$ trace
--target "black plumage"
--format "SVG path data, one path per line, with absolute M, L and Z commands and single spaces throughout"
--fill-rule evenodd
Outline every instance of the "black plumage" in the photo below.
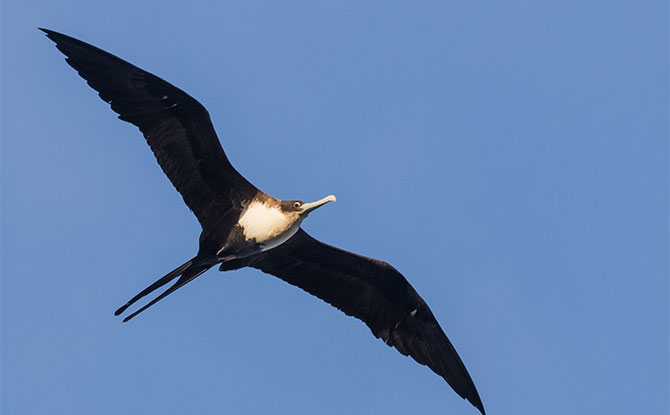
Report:
M 140 299 L 177 278 L 177 282 L 160 295 L 124 320 L 128 320 L 218 263 L 222 272 L 250 266 L 273 275 L 312 294 L 344 312 L 365 322 L 375 336 L 431 369 L 446 380 L 461 397 L 469 401 L 484 414 L 484 409 L 474 384 L 461 360 L 425 302 L 401 274 L 387 263 L 348 252 L 319 242 L 297 227 L 317 202 L 310 204 L 310 210 L 300 210 L 302 202 L 282 202 L 260 191 L 236 171 L 229 161 L 217 137 L 206 109 L 192 97 L 165 81 L 123 60 L 84 42 L 47 29 L 42 29 L 66 57 L 67 61 L 123 120 L 132 123 L 140 129 L 164 172 L 196 216 L 202 227 L 198 252 L 196 256 L 149 286 L 116 311 L 117 316 Z M 263 203 L 291 218 L 286 234 L 289 238 L 271 249 L 264 250 L 262 241 L 247 236 L 241 219 L 250 203 Z

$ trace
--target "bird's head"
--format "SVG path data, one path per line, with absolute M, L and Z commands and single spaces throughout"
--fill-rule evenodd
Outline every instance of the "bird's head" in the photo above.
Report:
M 282 201 L 280 205 L 282 210 L 287 213 L 297 213 L 301 219 L 304 219 L 309 213 L 322 206 L 329 202 L 335 202 L 336 198 L 333 194 L 314 202 L 308 203 L 298 200 L 292 200 Z

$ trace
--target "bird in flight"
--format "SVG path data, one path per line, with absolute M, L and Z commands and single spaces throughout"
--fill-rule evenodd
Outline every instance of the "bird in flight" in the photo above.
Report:
M 197 218 L 202 228 L 196 255 L 137 294 L 115 312 L 118 316 L 139 300 L 176 279 L 175 283 L 142 307 L 125 318 L 126 322 L 217 264 L 222 272 L 250 266 L 275 276 L 312 294 L 347 314 L 363 321 L 377 338 L 430 369 L 446 380 L 458 395 L 467 400 L 484 415 L 483 405 L 467 369 L 425 302 L 403 276 L 388 263 L 341 250 L 316 240 L 300 228 L 302 221 L 314 210 L 336 199 L 331 195 L 310 203 L 297 200 L 282 201 L 261 191 L 244 178 L 230 163 L 213 128 L 208 111 L 195 99 L 166 81 L 90 44 L 48 29 L 41 29 L 66 57 L 67 63 L 77 71 L 122 120 L 131 123 L 140 129 L 163 171 Z

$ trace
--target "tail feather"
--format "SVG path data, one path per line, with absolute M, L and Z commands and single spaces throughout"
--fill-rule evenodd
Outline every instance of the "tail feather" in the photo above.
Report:
M 175 284 L 170 287 L 154 299 L 144 306 L 124 319 L 123 322 L 127 322 L 134 317 L 165 297 L 199 276 L 213 266 L 213 264 L 198 262 L 196 257 L 178 267 L 149 286 L 132 298 L 124 305 L 115 311 L 116 316 L 120 315 L 129 307 L 140 299 L 168 283 L 174 279 L 180 277 Z
M 175 278 L 183 274 L 185 270 L 189 268 L 192 265 L 195 258 L 193 258 L 181 265 L 164 276 L 143 290 L 132 298 L 124 305 L 115 311 L 114 315 L 117 316 L 121 314 L 130 306 L 136 302 L 140 299 L 147 295 L 171 281 Z

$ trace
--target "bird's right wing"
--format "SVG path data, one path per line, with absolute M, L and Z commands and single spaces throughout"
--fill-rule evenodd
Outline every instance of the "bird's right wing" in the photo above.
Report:
M 347 314 L 363 321 L 377 338 L 381 339 L 404 355 L 408 355 L 421 364 L 426 365 L 445 380 L 462 398 L 466 399 L 484 414 L 484 408 L 475 386 L 462 361 L 425 302 L 402 275 L 387 263 L 348 252 L 317 241 L 301 229 L 289 240 L 276 248 L 245 258 L 223 263 L 220 269 L 227 270 L 248 266 L 262 270 L 300 288 L 334 306 Z
M 227 158 L 214 130 L 207 110 L 195 99 L 169 83 L 121 59 L 87 43 L 47 29 L 42 29 L 66 57 L 67 63 L 74 68 L 112 109 L 119 114 L 120 119 L 131 123 L 138 127 L 144 135 L 160 166 L 198 219 L 204 229 L 215 228 L 223 213 L 230 210 L 232 199 L 252 199 L 258 190 L 234 169 Z

